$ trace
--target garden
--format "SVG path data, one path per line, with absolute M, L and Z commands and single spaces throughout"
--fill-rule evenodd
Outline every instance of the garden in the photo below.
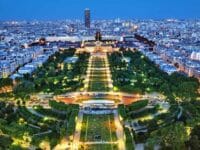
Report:
M 16 98 L 27 99 L 29 99 L 29 95 L 33 93 L 43 92 L 44 93 L 52 93 L 56 95 L 58 94 L 62 94 L 68 92 L 81 90 L 82 87 L 83 89 L 83 83 L 86 73 L 88 63 L 89 55 L 88 53 L 75 54 L 75 49 L 64 49 L 66 50 L 61 50 L 53 55 L 49 57 L 49 59 L 31 75 L 27 74 L 22 78 L 17 78 L 16 81 L 13 92 Z M 66 58 L 68 58 L 75 56 L 79 59 L 75 62 L 65 62 Z
M 110 54 L 109 55 L 110 66 L 114 83 L 114 87 L 119 91 L 130 93 L 138 93 L 142 95 L 150 93 L 159 93 L 165 96 L 165 99 L 156 104 L 150 104 L 150 100 L 141 100 L 130 105 L 119 105 L 118 110 L 120 115 L 124 121 L 130 123 L 131 131 L 135 144 L 143 144 L 146 149 L 154 149 L 156 145 L 164 149 L 187 149 L 190 147 L 194 148 L 193 144 L 196 145 L 196 149 L 200 148 L 199 135 L 193 131 L 195 130 L 199 130 L 198 124 L 200 123 L 199 116 L 200 112 L 198 99 L 199 95 L 198 92 L 199 84 L 198 80 L 192 77 L 188 77 L 181 73 L 177 72 L 170 75 L 160 70 L 158 66 L 157 66 L 146 57 L 138 51 L 133 51 L 121 49 L 121 51 Z M 130 62 L 124 61 L 125 58 L 129 58 Z M 168 108 L 165 107 L 166 103 L 168 103 Z M 129 139 L 127 144 L 131 142 L 130 137 Z M 126 132 L 128 128 L 124 127 Z
M 75 129 L 75 119 L 78 115 L 79 107 L 78 105 L 66 105 L 63 103 L 51 101 L 50 108 L 44 108 L 41 106 L 34 106 L 33 110 L 24 106 L 18 106 L 15 112 L 15 106 L 11 104 L 5 104 L 5 102 L 0 102 L 0 138 L 2 139 L 0 143 L 0 148 L 7 149 L 26 149 L 32 146 L 39 147 L 42 142 L 46 142 L 52 148 L 59 144 L 63 138 L 70 138 L 70 136 L 73 136 Z
M 141 53 L 138 51 L 134 52 L 129 50 L 126 51 L 122 48 L 120 52 L 115 52 L 109 55 L 110 67 L 114 83 L 114 87 L 119 91 L 130 93 L 136 93 L 143 94 L 147 93 L 156 92 L 160 93 L 166 96 L 168 100 L 177 101 L 181 101 L 188 100 L 186 101 L 195 100 L 199 96 L 198 91 L 199 84 L 198 80 L 192 77 L 188 77 L 178 72 L 173 74 L 169 75 L 161 70 L 157 66 Z M 124 61 L 124 58 L 129 58 L 130 62 Z
M 83 118 L 80 141 L 84 143 L 85 142 L 116 142 L 117 140 L 115 123 L 114 122 L 114 116 L 112 115 L 88 115 L 84 114 Z M 111 144 L 106 144 L 100 143 L 102 144 L 90 145 L 86 145 L 90 147 L 89 149 L 94 147 L 97 149 L 105 147 L 107 149 L 112 149 L 117 147 L 117 144 L 109 143 Z M 84 145 L 83 143 L 82 147 Z

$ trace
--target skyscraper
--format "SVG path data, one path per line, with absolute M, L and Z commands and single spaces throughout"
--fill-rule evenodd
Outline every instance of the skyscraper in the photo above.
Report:
M 89 9 L 85 9 L 85 26 L 86 28 L 90 28 L 90 10 Z

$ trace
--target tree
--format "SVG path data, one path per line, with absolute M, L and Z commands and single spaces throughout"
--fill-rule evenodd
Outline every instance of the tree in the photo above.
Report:
M 168 83 L 166 82 L 164 82 L 160 87 L 160 92 L 165 95 L 166 95 L 168 99 L 173 99 L 173 97 L 171 89 Z
M 159 130 L 152 132 L 152 133 L 149 140 L 148 138 L 148 141 L 152 141 L 148 144 L 153 145 L 158 144 L 162 146 L 164 148 L 162 149 L 167 149 L 178 150 L 182 149 L 182 150 L 186 148 L 185 143 L 189 138 L 187 134 L 186 130 L 183 124 L 184 123 L 177 123 L 172 125 L 171 125 L 167 127 L 159 129 Z
M 7 86 L 12 86 L 13 84 L 12 79 L 8 78 L 1 78 L 0 81 L 0 87 Z
M 0 133 L 0 149 L 9 149 L 9 147 L 12 143 L 12 140 L 10 136 L 6 135 Z
M 17 85 L 14 89 L 14 91 L 13 91 L 16 96 L 22 98 L 22 99 L 26 99 L 29 94 L 34 92 L 35 91 L 35 87 L 34 83 L 33 83 L 29 81 L 23 81 L 23 82 Z
M 200 148 L 200 141 L 197 135 L 192 135 L 189 141 L 189 145 L 192 150 L 199 150 Z
M 197 94 L 198 84 L 194 82 L 183 82 L 178 85 L 177 93 L 177 97 L 178 95 L 181 99 L 186 100 L 192 100 L 196 99 L 197 95 L 198 96 Z

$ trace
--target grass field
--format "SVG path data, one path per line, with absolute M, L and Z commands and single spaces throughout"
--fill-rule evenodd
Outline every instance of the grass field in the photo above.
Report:
M 99 81 L 90 81 L 89 84 L 88 92 L 89 91 L 93 92 L 97 91 L 101 92 L 105 91 L 109 91 L 109 87 L 107 86 L 107 82 Z
M 117 144 L 115 143 L 110 143 L 102 144 L 101 142 L 117 142 L 116 129 L 114 121 L 114 116 L 112 115 L 86 115 L 86 113 L 83 117 L 83 121 L 82 124 L 80 141 L 84 143 L 84 142 L 88 142 L 91 144 L 85 144 L 84 146 L 82 145 L 80 149 L 91 150 L 116 150 L 117 148 Z M 99 142 L 101 143 L 92 143 L 92 144 L 89 142 Z
M 113 115 L 84 115 L 82 124 L 81 135 L 81 141 L 84 142 L 104 141 L 109 142 L 113 142 L 117 140 L 116 133 L 116 128 L 114 123 L 114 119 Z M 99 136 L 99 138 L 94 138 L 97 136 Z
M 98 91 L 109 91 L 108 82 L 107 80 L 106 69 L 104 69 L 104 68 L 106 64 L 105 65 L 105 60 L 103 58 L 95 57 L 94 57 L 92 61 L 92 68 L 90 76 L 90 80 L 89 84 L 88 91 L 93 91 L 91 92 Z M 98 70 L 99 69 L 101 70 Z

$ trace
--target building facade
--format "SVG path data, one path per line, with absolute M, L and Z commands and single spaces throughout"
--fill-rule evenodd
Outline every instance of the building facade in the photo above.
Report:
M 90 10 L 89 9 L 85 9 L 85 15 L 84 13 L 85 17 L 85 26 L 86 28 L 90 28 L 91 19 Z

